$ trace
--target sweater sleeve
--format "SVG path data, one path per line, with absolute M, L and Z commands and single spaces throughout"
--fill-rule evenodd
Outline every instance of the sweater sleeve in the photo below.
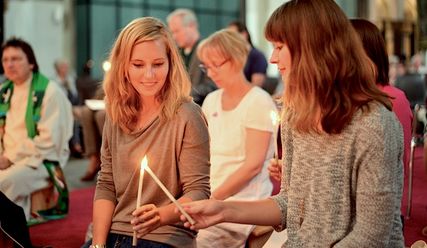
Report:
M 209 136 L 206 120 L 200 108 L 196 104 L 191 104 L 191 107 L 188 108 L 187 119 L 185 126 L 184 135 L 178 161 L 180 182 L 182 182 L 183 196 L 191 198 L 193 200 L 208 199 L 210 196 L 210 185 L 209 181 L 210 169 Z
M 110 148 L 112 129 L 112 125 L 110 119 L 106 116 L 103 132 L 102 138 L 101 155 L 101 169 L 98 176 L 97 184 L 95 194 L 95 200 L 100 199 L 104 199 L 109 200 L 116 204 L 116 199 L 112 167 L 112 157 Z
M 402 227 L 400 221 L 400 204 L 402 188 L 402 170 L 403 136 L 401 127 L 391 112 L 385 113 L 388 110 L 382 109 L 380 124 L 367 123 L 367 125 L 362 125 L 358 136 L 355 162 L 354 172 L 356 177 L 355 185 L 356 189 L 355 202 L 355 223 L 352 230 L 338 243 L 333 247 L 403 247 L 401 232 Z
M 281 125 L 282 155 L 283 153 L 282 160 L 282 168 L 281 189 L 279 194 L 272 196 L 271 199 L 276 202 L 281 212 L 282 216 L 280 225 L 274 227 L 275 230 L 279 232 L 285 229 L 287 221 L 288 201 L 288 191 L 290 180 L 289 181 L 292 163 L 293 143 L 292 132 L 284 122 L 282 122 Z

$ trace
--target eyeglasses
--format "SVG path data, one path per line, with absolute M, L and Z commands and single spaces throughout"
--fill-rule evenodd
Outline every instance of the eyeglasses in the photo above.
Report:
M 209 67 L 202 63 L 200 64 L 199 65 L 200 70 L 204 73 L 207 73 L 209 69 L 210 70 L 214 69 L 216 71 L 218 70 L 225 64 L 230 60 L 228 59 L 225 60 L 221 63 L 217 65 L 213 65 L 212 67 Z

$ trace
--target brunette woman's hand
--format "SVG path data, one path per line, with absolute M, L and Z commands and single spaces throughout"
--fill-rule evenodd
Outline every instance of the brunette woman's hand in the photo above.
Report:
M 273 158 L 273 159 L 270 160 L 270 163 L 268 167 L 269 173 L 272 178 L 280 182 L 281 181 L 282 173 L 282 160 L 277 160 Z
M 211 199 L 207 200 L 203 200 L 183 204 L 183 209 L 197 222 L 193 225 L 189 222 L 184 215 L 180 214 L 180 219 L 184 222 L 184 226 L 193 230 L 203 229 L 216 224 L 222 222 L 224 218 L 224 206 L 223 201 Z M 176 207 L 175 212 L 179 213 L 179 211 Z

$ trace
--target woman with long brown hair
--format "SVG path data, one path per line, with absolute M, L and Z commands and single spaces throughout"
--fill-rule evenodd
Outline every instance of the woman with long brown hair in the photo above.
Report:
M 282 182 L 280 193 L 268 199 L 251 202 L 209 200 L 187 204 L 184 208 L 197 220 L 192 229 L 204 228 L 221 222 L 244 223 L 275 226 L 277 230 L 287 229 L 288 237 L 284 247 L 404 247 L 400 216 L 400 205 L 402 186 L 402 167 L 403 137 L 400 125 L 391 108 L 388 96 L 377 88 L 375 80 L 375 67 L 364 51 L 361 41 L 343 12 L 333 0 L 293 0 L 282 5 L 270 16 L 265 29 L 265 36 L 275 47 L 269 61 L 277 65 L 285 85 L 281 128 L 283 149 Z

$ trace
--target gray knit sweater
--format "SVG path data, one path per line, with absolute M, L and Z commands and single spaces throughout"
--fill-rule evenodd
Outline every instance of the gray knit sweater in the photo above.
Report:
M 404 247 L 400 214 L 400 208 L 403 180 L 402 158 L 403 148 L 403 138 L 402 129 L 394 113 L 376 104 L 370 104 L 370 111 L 358 111 L 349 125 L 338 135 L 316 134 L 300 134 L 289 129 L 286 124 L 282 124 L 282 135 L 284 160 L 282 179 L 281 192 L 272 198 L 278 205 L 282 213 L 282 225 L 275 228 L 279 230 L 287 228 L 288 238 L 283 247 L 371 247 Z

